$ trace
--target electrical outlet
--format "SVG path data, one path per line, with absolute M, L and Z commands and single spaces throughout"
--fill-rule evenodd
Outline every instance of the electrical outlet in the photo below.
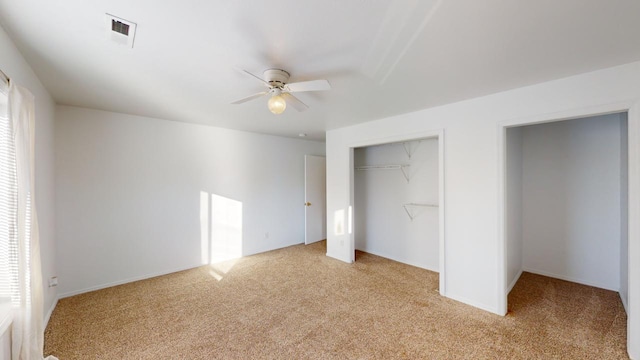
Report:
M 270 235 L 269 232 L 265 232 L 264 237 L 266 239 L 268 239 Z
M 57 276 L 52 276 L 54 277 L 49 278 L 49 287 L 54 287 L 58 285 L 58 280 Z

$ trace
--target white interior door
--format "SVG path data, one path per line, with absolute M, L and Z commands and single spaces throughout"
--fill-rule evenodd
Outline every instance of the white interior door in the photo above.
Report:
M 325 157 L 305 155 L 305 244 L 309 244 L 315 242 L 326 239 L 326 161 Z

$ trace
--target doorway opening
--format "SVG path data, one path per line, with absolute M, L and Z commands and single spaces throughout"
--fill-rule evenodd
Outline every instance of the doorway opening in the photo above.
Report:
M 439 273 L 438 291 L 444 295 L 444 285 L 443 188 L 443 179 L 442 132 L 437 135 L 418 138 L 399 139 L 391 142 L 366 144 L 352 148 L 353 240 L 353 260 L 357 262 L 356 251 L 361 251 Z
M 555 306 L 571 312 L 582 309 L 599 316 L 611 316 L 611 321 L 628 311 L 629 289 L 629 177 L 628 112 L 616 113 L 560 120 L 538 124 L 522 124 L 504 128 L 504 213 L 505 302 L 510 312 L 526 311 L 534 307 Z M 593 322 L 608 321 L 594 317 Z M 568 317 L 566 323 L 578 320 Z
M 305 244 L 309 244 L 324 240 L 326 240 L 326 223 L 326 158 L 322 156 L 305 155 L 305 201 L 304 205 L 305 209 Z

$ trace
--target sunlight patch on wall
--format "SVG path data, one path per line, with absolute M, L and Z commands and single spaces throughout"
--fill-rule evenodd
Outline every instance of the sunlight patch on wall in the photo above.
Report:
M 210 221 L 209 223 L 210 216 L 209 195 L 207 192 L 201 191 L 200 194 L 200 216 L 201 238 L 201 264 L 205 265 L 210 263 Z
M 345 223 L 345 213 L 344 209 L 341 209 L 334 212 L 334 234 L 337 235 L 343 235 L 345 230 L 344 221 Z
M 238 258 L 242 256 L 242 202 L 231 199 L 219 195 L 211 194 L 211 236 L 210 263 L 215 263 Z
M 200 216 L 201 238 L 201 264 L 211 265 L 210 274 L 218 280 L 221 280 L 226 273 L 234 266 L 238 258 L 242 256 L 243 235 L 242 230 L 242 202 L 214 194 L 210 194 L 201 190 L 200 197 Z

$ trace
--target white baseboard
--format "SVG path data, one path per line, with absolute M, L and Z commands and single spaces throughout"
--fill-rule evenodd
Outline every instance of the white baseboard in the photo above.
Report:
M 352 263 L 354 262 L 350 259 L 344 258 L 344 257 L 340 255 L 327 252 L 326 255 L 328 257 L 347 263 Z
M 628 310 L 627 297 L 623 296 L 623 294 L 619 292 L 619 293 L 623 307 L 628 317 L 629 312 Z
M 58 297 L 57 299 L 56 297 L 52 305 L 49 309 L 45 316 L 43 329 L 47 329 L 46 328 L 54 310 L 57 305 L 58 301 Z
M 507 295 L 509 294 L 521 276 L 523 272 L 523 270 L 520 270 L 519 272 L 509 285 L 507 289 Z
M 304 245 L 304 241 L 297 241 L 299 242 L 287 243 L 283 243 L 274 245 L 274 247 L 262 248 L 247 249 L 243 249 L 242 256 L 240 257 L 246 257 L 259 254 L 282 249 L 298 245 Z
M 196 265 L 198 266 L 193 266 L 166 271 L 139 276 L 126 279 L 103 284 L 89 287 L 77 290 L 70 291 L 60 294 L 58 298 L 61 299 L 89 292 L 94 291 L 138 281 L 156 277 L 166 275 L 177 272 L 193 269 L 205 265 Z
M 524 268 L 523 271 L 544 276 L 550 277 L 571 282 L 599 288 L 612 291 L 618 292 L 620 288 L 616 287 L 612 287 L 608 285 L 590 281 L 586 281 L 582 279 L 573 278 L 568 276 L 559 275 L 544 271 L 528 268 Z
M 434 268 L 426 265 L 400 259 L 391 257 L 386 254 L 384 254 L 378 253 L 374 251 L 370 251 L 367 249 L 356 249 L 356 250 L 388 259 L 394 261 L 398 262 L 423 269 L 437 273 L 439 273 L 441 269 L 437 268 Z
M 504 316 L 504 313 L 500 313 L 496 307 L 485 305 L 487 304 L 480 303 L 461 296 L 453 295 L 452 295 L 448 293 L 444 296 L 451 299 L 483 310 L 502 316 Z
M 182 271 L 188 270 L 202 266 L 206 264 L 198 264 L 200 265 L 186 267 L 155 273 L 148 274 L 140 276 L 112 282 L 98 285 L 76 290 L 70 291 L 60 294 L 58 298 L 60 299 L 102 289 L 125 284 L 128 283 L 138 281 Z M 283 248 L 301 244 L 299 241 L 298 243 L 286 244 L 279 244 L 276 248 L 262 249 L 254 249 L 242 255 L 244 257 L 253 255 L 269 251 L 277 250 Z

